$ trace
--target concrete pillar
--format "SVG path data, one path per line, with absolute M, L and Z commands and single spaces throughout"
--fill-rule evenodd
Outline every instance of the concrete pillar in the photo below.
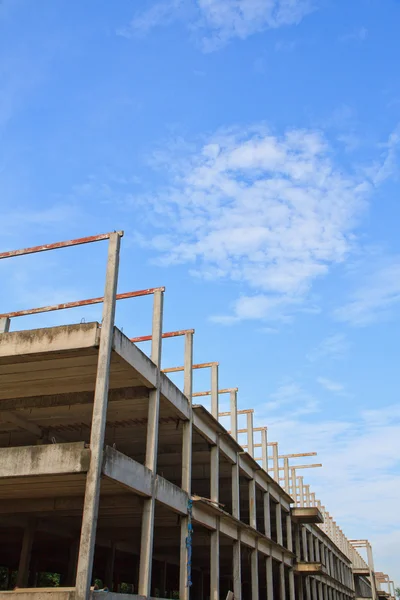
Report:
M 303 478 L 301 475 L 299 478 L 298 476 L 299 488 L 300 501 L 299 503 L 300 507 L 304 507 L 304 491 Z
M 303 579 L 305 579 L 304 583 L 305 587 L 305 592 L 306 600 L 312 600 L 311 593 L 311 586 L 310 577 L 308 576 Z
M 154 295 L 153 313 L 151 358 L 153 362 L 157 367 L 157 375 L 156 388 L 150 391 L 148 407 L 148 418 L 146 444 L 146 453 L 145 466 L 153 472 L 153 477 L 156 476 L 157 466 L 158 436 L 160 399 L 160 385 L 161 375 L 160 371 L 161 359 L 162 335 L 163 300 L 163 292 L 157 291 Z M 155 495 L 155 490 L 153 485 L 152 496 L 144 501 L 143 505 L 141 539 L 139 573 L 139 580 L 138 593 L 146 598 L 151 593 L 152 560 L 154 533 Z
M 296 598 L 295 589 L 295 585 L 294 572 L 292 568 L 290 568 L 288 573 L 289 577 L 289 600 L 295 600 Z
M 253 414 L 254 413 L 251 412 L 247 413 L 247 439 L 248 447 L 247 449 L 249 454 L 253 457 L 254 457 L 254 433 L 253 418 Z
M 217 530 L 211 532 L 210 541 L 210 600 L 219 600 L 219 523 L 217 523 Z M 210 500 L 218 504 L 219 498 L 219 445 L 211 447 L 210 460 L 211 473 L 210 480 Z M 214 386 L 218 384 L 217 378 L 213 377 Z
M 273 447 L 273 468 L 274 478 L 279 484 L 279 469 L 278 448 L 278 444 L 274 442 Z
M 115 552 L 115 543 L 112 543 L 108 553 L 105 575 L 104 583 L 107 588 L 111 591 L 113 590 L 114 572 Z
M 317 581 L 313 578 L 312 577 L 311 584 L 311 589 L 312 599 L 314 600 L 318 600 L 318 594 L 317 585 Z
M 231 434 L 234 439 L 237 440 L 238 421 L 237 410 L 237 391 L 233 389 L 230 393 L 230 405 L 231 427 Z
M 266 559 L 266 578 L 267 596 L 267 600 L 277 600 L 275 599 L 274 599 L 273 578 L 272 558 L 273 557 L 269 556 Z
M 289 467 L 289 460 L 288 458 L 284 458 L 284 488 L 285 490 L 289 495 L 290 491 L 290 486 Z
M 287 546 L 288 550 L 293 551 L 292 527 L 292 526 L 290 514 L 291 513 L 287 513 L 286 518 L 286 528 Z
M 189 420 L 183 423 L 182 432 L 182 489 L 187 492 L 189 499 L 191 494 L 192 443 L 192 411 L 191 407 L 192 401 L 193 347 L 193 333 L 185 333 L 184 379 L 184 393 L 188 400 L 190 408 L 190 416 Z M 189 600 L 191 583 L 191 565 L 188 566 L 190 557 L 187 541 L 191 544 L 191 517 L 189 514 L 186 516 L 181 517 L 181 533 L 180 556 L 180 581 L 179 585 L 180 589 L 179 594 L 181 600 Z
M 27 525 L 24 531 L 21 550 L 16 583 L 17 587 L 27 587 L 28 582 L 29 570 L 31 558 L 31 554 L 35 531 L 35 520 L 30 520 Z
M 219 522 L 216 531 L 211 531 L 210 542 L 210 600 L 219 600 L 219 533 Z
M 294 500 L 294 504 L 296 505 L 298 504 L 297 493 L 297 485 L 296 474 L 296 470 L 293 466 L 290 470 L 291 478 L 291 494 Z
M 254 479 L 250 479 L 248 484 L 249 488 L 249 523 L 252 528 L 257 529 L 256 508 L 256 485 Z
M 324 600 L 323 588 L 323 584 L 320 580 L 318 583 L 318 600 Z
M 111 233 L 109 240 L 108 255 L 105 290 L 104 295 L 102 323 L 93 406 L 90 443 L 91 458 L 87 476 L 81 529 L 80 546 L 77 570 L 75 600 L 84 600 L 88 597 L 92 574 L 99 503 L 101 475 L 103 460 L 104 437 L 105 433 L 108 398 L 110 364 L 113 338 L 119 261 L 120 233 Z
M 9 332 L 10 326 L 10 319 L 7 317 L 1 317 L 0 320 L 0 334 Z
M 240 519 L 240 495 L 239 474 L 240 476 L 239 469 L 239 456 L 237 453 L 236 458 L 236 463 L 232 465 L 232 514 L 236 519 Z
M 270 495 L 269 491 L 266 491 L 263 496 L 264 504 L 264 523 L 265 533 L 266 537 L 271 538 L 271 523 L 270 502 Z
M 285 600 L 286 596 L 285 581 L 285 566 L 283 562 L 281 562 L 279 566 L 279 584 L 280 596 L 280 600 Z
M 218 389 L 219 391 L 218 382 L 218 365 L 214 363 L 211 367 L 211 413 L 218 421 L 219 409 L 219 400 Z
M 258 551 L 257 547 L 251 551 L 251 600 L 259 600 L 259 589 L 258 566 Z
M 314 544 L 314 539 L 312 534 L 310 534 L 308 535 L 309 543 L 308 547 L 309 549 L 309 558 L 310 562 L 314 562 L 315 560 L 315 556 L 314 549 L 315 551 Z
M 283 541 L 282 520 L 282 508 L 280 503 L 278 502 L 276 505 L 276 518 L 277 538 L 277 543 L 281 545 L 283 545 Z
M 242 600 L 242 591 L 241 568 L 241 550 L 240 531 L 238 531 L 238 540 L 233 542 L 233 591 L 235 600 Z
M 305 526 L 303 526 L 301 527 L 301 531 L 303 546 L 303 551 L 304 557 L 303 557 L 306 562 L 308 562 L 309 558 L 308 548 L 307 531 Z
M 311 486 L 307 485 L 305 486 L 304 486 L 306 497 L 306 506 L 308 507 L 312 506 L 311 505 L 310 488 L 310 487 Z
M 268 428 L 264 427 L 261 432 L 262 455 L 262 465 L 264 470 L 268 473 L 268 441 L 267 429 Z

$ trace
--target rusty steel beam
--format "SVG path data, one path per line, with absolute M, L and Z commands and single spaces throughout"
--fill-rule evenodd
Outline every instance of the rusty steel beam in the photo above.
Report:
M 211 391 L 206 391 L 202 392 L 196 392 L 192 394 L 192 397 L 198 397 L 207 396 L 211 395 Z M 232 391 L 238 391 L 238 388 L 228 388 L 226 389 L 220 389 L 218 390 L 218 394 L 222 394 L 229 393 Z
M 238 415 L 243 414 L 247 414 L 254 413 L 254 409 L 241 409 L 243 410 L 238 410 L 237 413 Z M 230 416 L 232 412 L 228 411 L 227 412 L 223 412 L 219 413 L 219 417 L 226 416 Z
M 0 253 L 0 259 L 1 259 L 42 252 L 57 249 L 91 243 L 104 240 L 109 239 L 111 233 L 101 234 L 93 236 L 84 237 L 76 239 L 31 247 L 17 250 Z M 117 233 L 122 237 L 125 233 L 121 231 Z
M 211 362 L 207 363 L 192 364 L 192 369 L 196 369 L 209 368 L 215 365 L 219 367 L 219 362 Z M 184 371 L 184 366 L 180 366 L 178 367 L 174 367 L 163 369 L 162 372 L 165 373 L 179 372 Z M 194 332 L 194 330 L 190 330 L 190 332 Z M 167 337 L 171 337 L 173 336 L 169 336 Z
M 61 304 L 35 308 L 4 314 L 0 314 L 0 318 L 12 318 L 54 311 L 97 304 L 103 302 L 104 296 L 95 298 L 72 302 L 63 303 Z M 116 300 L 120 300 L 148 295 L 150 295 L 158 291 L 165 291 L 164 287 L 159 288 L 150 288 L 143 290 L 118 294 L 116 296 Z
M 181 330 L 170 332 L 166 332 L 162 334 L 162 338 L 171 338 L 180 336 L 184 336 L 186 334 L 194 334 L 196 330 L 192 329 L 187 329 L 189 330 Z M 151 335 L 146 335 L 148 336 L 143 336 L 132 338 L 130 338 L 130 342 L 137 343 L 149 341 L 153 340 Z M 157 288 L 160 290 L 164 291 L 165 288 Z M 162 372 L 167 372 L 166 370 Z

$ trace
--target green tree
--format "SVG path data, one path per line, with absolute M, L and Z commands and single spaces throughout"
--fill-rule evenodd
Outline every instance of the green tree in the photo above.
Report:
M 396 587 L 395 589 L 395 593 L 396 597 L 400 599 L 400 587 Z

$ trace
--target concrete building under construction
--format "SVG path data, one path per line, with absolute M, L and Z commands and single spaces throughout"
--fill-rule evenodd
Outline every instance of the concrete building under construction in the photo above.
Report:
M 315 453 L 279 455 L 278 444 L 268 439 L 266 427 L 253 427 L 253 410 L 237 408 L 237 388 L 218 389 L 218 362 L 193 362 L 193 330 L 163 332 L 163 287 L 117 294 L 121 231 L 82 239 L 1 253 L 0 259 L 18 260 L 17 256 L 108 240 L 108 254 L 104 297 L 0 315 L 0 566 L 7 573 L 0 600 L 15 594 L 19 600 L 85 600 L 94 594 L 120 599 L 178 598 L 182 600 L 239 600 L 344 600 L 358 598 L 394 598 L 394 584 L 386 574 L 375 573 L 371 547 L 367 540 L 349 541 L 300 476 L 300 469 L 320 466 L 296 462 Z M 13 331 L 13 320 L 26 315 L 98 303 L 103 303 L 102 322 Z M 154 298 L 151 335 L 130 340 L 114 323 L 116 301 L 146 295 Z M 184 336 L 184 350 L 181 365 L 161 369 L 162 343 L 175 336 Z M 192 390 L 193 371 L 202 368 L 210 370 L 210 390 Z M 59 574 L 57 587 L 39 587 L 41 573 Z M 183 371 L 183 390 L 171 381 L 169 373 Z M 219 407 L 220 394 L 229 394 L 230 410 L 223 413 Z M 150 357 L 139 348 L 144 341 L 151 341 Z M 203 397 L 210 396 L 211 412 L 200 403 Z

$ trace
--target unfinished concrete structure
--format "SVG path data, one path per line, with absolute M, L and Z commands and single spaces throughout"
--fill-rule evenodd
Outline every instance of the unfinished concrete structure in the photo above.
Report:
M 109 245 L 104 297 L 0 315 L 0 563 L 11 577 L 5 587 L 12 587 L 11 575 L 16 573 L 18 590 L 0 592 L 0 600 L 13 593 L 20 599 L 83 600 L 96 593 L 90 589 L 96 578 L 109 588 L 108 596 L 136 598 L 225 599 L 230 590 L 238 600 L 343 600 L 357 596 L 376 598 L 374 573 L 297 474 L 300 469 L 321 465 L 293 465 L 292 459 L 316 454 L 279 455 L 277 443 L 267 441 L 267 428 L 254 428 L 252 409 L 237 410 L 237 388 L 218 389 L 218 362 L 193 364 L 193 330 L 163 333 L 163 287 L 117 295 L 118 269 L 121 232 L 0 254 L 0 259 L 106 240 Z M 103 302 L 103 321 L 12 332 L 12 320 L 25 315 Z M 131 340 L 114 326 L 115 301 L 145 295 L 153 296 L 152 335 Z M 185 343 L 182 366 L 161 369 L 162 340 L 183 335 Z M 195 393 L 192 388 L 193 371 L 201 368 L 210 369 L 211 383 L 209 391 Z M 60 588 L 46 589 L 37 588 L 37 573 L 60 573 Z M 168 377 L 168 373 L 183 371 L 184 385 L 181 391 Z M 230 394 L 230 412 L 219 411 L 220 394 Z M 194 401 L 206 395 L 211 397 L 211 412 Z M 151 341 L 150 357 L 138 348 L 143 341 Z M 238 435 L 247 434 L 247 444 L 240 444 Z M 237 422 L 245 416 L 246 428 L 240 428 Z M 364 578 L 357 591 L 355 575 Z M 358 567 L 369 573 L 356 574 Z M 229 428 L 221 423 L 228 418 Z

